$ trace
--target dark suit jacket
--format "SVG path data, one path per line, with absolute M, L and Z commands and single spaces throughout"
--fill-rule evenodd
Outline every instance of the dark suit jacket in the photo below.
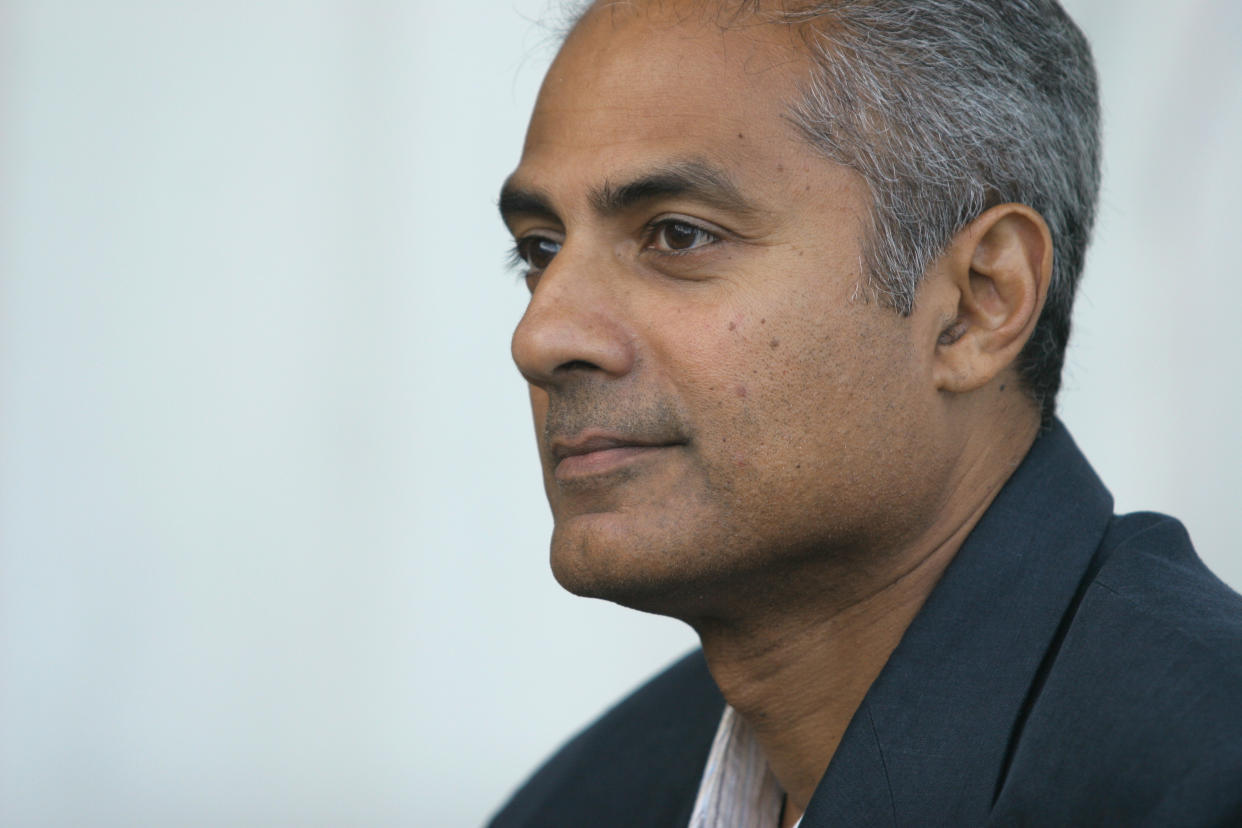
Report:
M 1039 439 L 958 553 L 857 710 L 804 815 L 803 828 L 854 826 L 1242 826 L 1242 600 L 1203 566 L 1179 522 L 1157 514 L 1112 515 L 1112 499 L 1059 422 Z M 494 827 L 683 828 L 687 823 L 724 702 L 697 652 L 670 667 L 566 745 L 523 786 L 495 818 Z

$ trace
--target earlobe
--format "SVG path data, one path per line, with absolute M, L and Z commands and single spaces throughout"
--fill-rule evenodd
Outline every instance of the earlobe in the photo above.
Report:
M 959 232 L 938 262 L 940 277 L 953 287 L 957 304 L 936 335 L 936 384 L 940 390 L 962 394 L 982 388 L 1002 374 L 1015 361 L 1028 340 L 1043 307 L 1052 270 L 1052 242 L 1046 223 L 1036 211 L 1021 204 L 1004 204 L 989 209 Z

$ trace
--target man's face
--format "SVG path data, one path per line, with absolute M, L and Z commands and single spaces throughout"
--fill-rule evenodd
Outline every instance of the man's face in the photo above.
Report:
M 743 24 L 724 32 L 713 23 L 624 6 L 594 10 L 571 36 L 544 81 L 519 166 L 506 186 L 501 209 L 531 269 L 531 302 L 513 337 L 513 357 L 528 380 L 548 497 L 554 514 L 553 571 L 570 590 L 683 617 L 720 611 L 719 597 L 767 589 L 760 574 L 789 575 L 809 560 L 870 560 L 926 523 L 939 498 L 925 437 L 936 396 L 930 380 L 934 320 L 905 318 L 860 297 L 860 251 L 870 205 L 860 177 L 819 157 L 784 116 L 806 65 L 788 28 Z

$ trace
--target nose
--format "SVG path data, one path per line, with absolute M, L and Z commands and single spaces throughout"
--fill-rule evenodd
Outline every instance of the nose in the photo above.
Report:
M 546 389 L 581 373 L 592 371 L 616 377 L 628 373 L 635 363 L 634 336 L 625 321 L 621 298 L 609 284 L 601 263 L 571 258 L 574 254 L 567 244 L 540 277 L 528 306 L 513 335 L 511 346 L 513 359 L 522 375 L 532 384 Z

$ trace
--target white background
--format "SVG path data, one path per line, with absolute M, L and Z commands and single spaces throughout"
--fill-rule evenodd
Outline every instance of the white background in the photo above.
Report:
M 458 2 L 186 2 L 2 0 L 0 19 L 0 821 L 4 826 L 477 826 L 555 743 L 694 640 L 679 624 L 563 595 L 546 570 L 547 518 L 522 384 L 508 361 L 508 338 L 526 291 L 502 266 L 507 241 L 493 204 L 499 183 L 516 162 L 524 125 L 547 58 L 541 0 Z M 1158 508 L 1183 517 L 1206 560 L 1234 586 L 1242 585 L 1242 436 L 1239 240 L 1242 217 L 1242 6 L 1233 0 L 1075 0 L 1068 4 L 1093 41 L 1103 77 L 1107 167 L 1099 232 L 1082 293 L 1062 413 L 1124 509 Z

